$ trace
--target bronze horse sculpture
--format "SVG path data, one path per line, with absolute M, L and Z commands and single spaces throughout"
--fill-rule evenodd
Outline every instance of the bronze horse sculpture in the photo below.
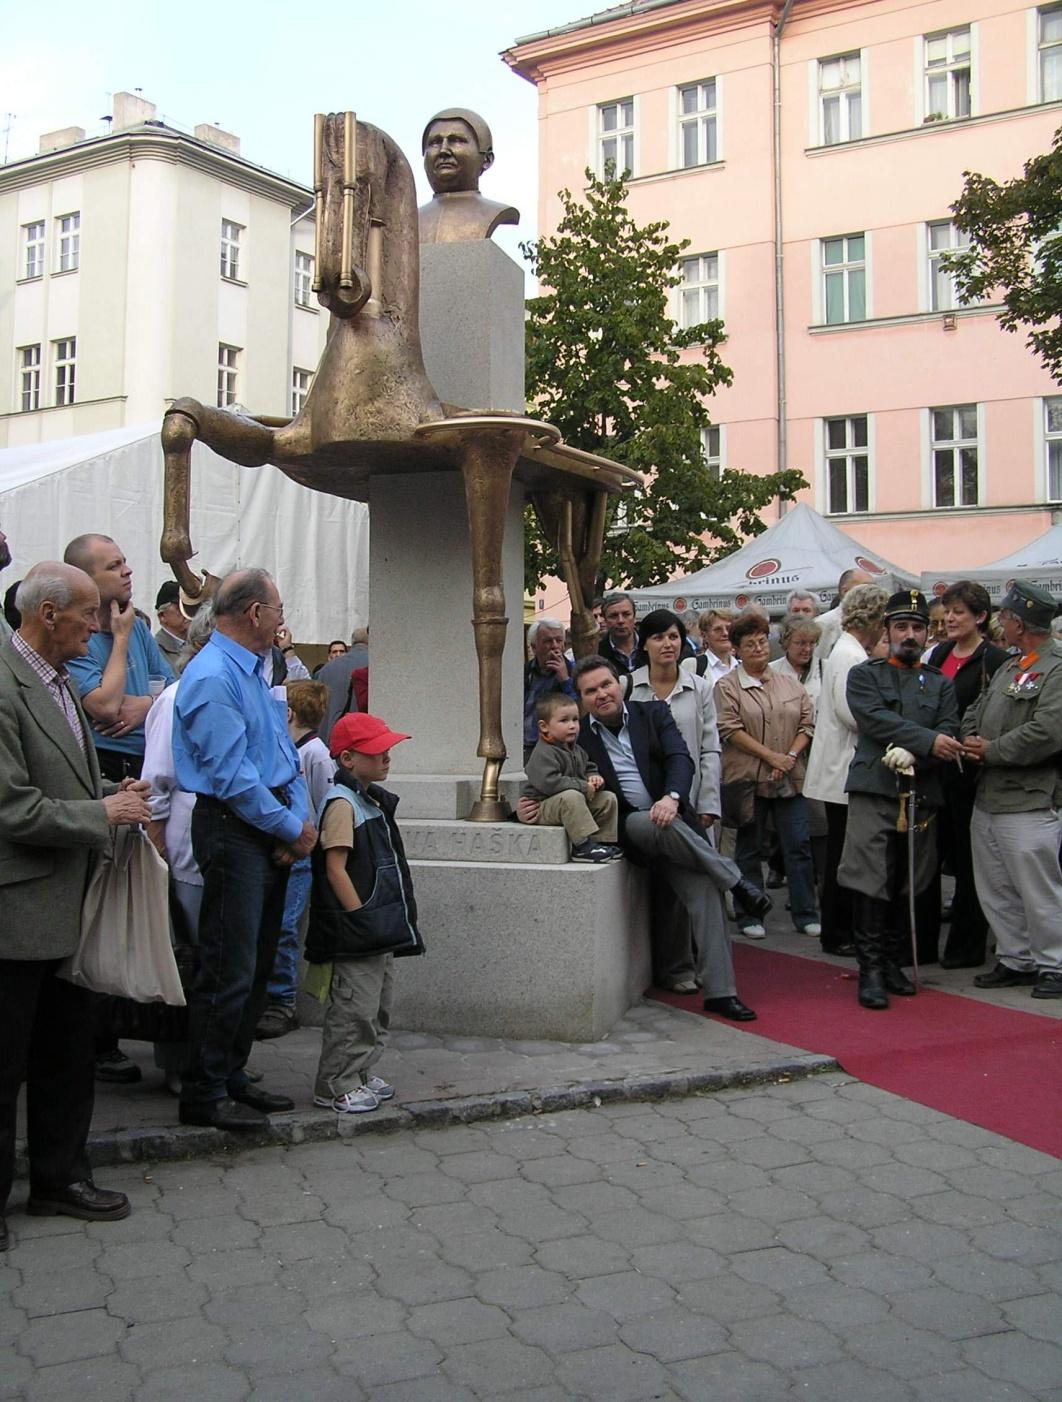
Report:
M 480 728 L 478 754 L 485 762 L 481 794 L 468 817 L 488 821 L 509 815 L 498 784 L 506 754 L 501 727 L 501 664 L 507 625 L 501 567 L 503 526 L 513 475 L 526 486 L 546 532 L 557 545 L 573 605 L 573 634 L 577 656 L 590 649 L 595 633 L 590 604 L 603 541 L 606 497 L 642 480 L 617 463 L 563 446 L 557 429 L 534 419 L 441 404 L 425 372 L 419 333 L 419 252 L 417 208 L 412 173 L 402 152 L 387 134 L 349 112 L 315 117 L 316 295 L 331 314 L 326 347 L 302 408 L 292 420 L 264 418 L 179 398 L 164 417 L 165 519 L 161 550 L 190 604 L 210 593 L 211 578 L 197 576 L 187 564 L 194 554 L 189 534 L 190 452 L 197 439 L 231 461 L 250 468 L 271 464 L 304 486 L 344 498 L 366 500 L 370 475 L 458 470 L 463 474 L 469 521 L 473 575 L 473 626 L 479 673 Z

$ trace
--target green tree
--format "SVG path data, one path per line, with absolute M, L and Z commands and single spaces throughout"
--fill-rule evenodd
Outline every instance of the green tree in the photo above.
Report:
M 1062 381 L 1062 128 L 1055 134 L 1050 150 L 1025 162 L 1022 176 L 1001 183 L 982 174 L 965 172 L 963 192 L 952 207 L 957 227 L 970 236 L 969 248 L 949 254 L 945 262 L 954 275 L 960 297 L 965 301 L 977 301 L 1002 289 L 1004 305 L 997 318 L 1008 332 L 1027 329 L 1026 344 L 1036 353 L 1056 381 Z
M 566 190 L 559 193 L 565 213 L 554 236 L 521 246 L 545 290 L 527 304 L 526 393 L 534 412 L 558 427 L 568 445 L 600 454 L 648 475 L 646 488 L 611 501 L 600 584 L 653 585 L 727 554 L 764 527 L 756 513 L 777 495 L 788 499 L 806 482 L 796 470 L 760 476 L 727 469 L 714 479 L 702 459 L 701 430 L 711 424 L 707 402 L 717 385 L 730 383 L 733 375 L 718 353 L 725 331 L 719 319 L 682 329 L 668 315 L 669 291 L 679 284 L 678 260 L 690 241 L 672 242 L 665 221 L 638 227 L 626 208 L 627 182 L 621 177 L 597 179 L 587 170 L 588 186 L 580 203 Z M 529 512 L 527 574 L 529 583 L 559 570 L 554 555 Z

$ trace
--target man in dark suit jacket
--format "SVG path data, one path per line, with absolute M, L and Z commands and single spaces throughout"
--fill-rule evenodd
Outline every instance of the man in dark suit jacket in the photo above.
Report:
M 97 852 L 105 846 L 109 827 L 150 821 L 143 783 L 126 779 L 120 787 L 102 783 L 91 731 L 64 664 L 86 652 L 89 635 L 98 628 L 99 592 L 90 577 L 77 567 L 47 561 L 30 570 L 19 588 L 20 628 L 0 649 L 0 997 L 0 1251 L 10 1244 L 4 1212 L 13 1177 L 17 1102 L 21 1083 L 26 1081 L 30 1192 L 27 1210 L 34 1215 L 63 1214 L 90 1220 L 112 1220 L 129 1215 L 126 1195 L 94 1187 L 85 1149 L 93 1108 L 94 1072 L 91 994 L 55 976 L 61 961 L 77 949 L 85 887 Z
M 647 862 L 669 886 L 688 914 L 698 952 L 698 973 L 705 996 L 704 1009 L 738 1021 L 754 1020 L 755 1013 L 737 998 L 722 892 L 729 889 L 738 903 L 762 917 L 771 907 L 770 898 L 742 878 L 736 864 L 720 855 L 702 835 L 688 800 L 695 765 L 665 702 L 625 702 L 613 664 L 598 655 L 580 660 L 572 677 L 584 712 L 579 741 L 619 800 L 620 840 L 633 860 Z

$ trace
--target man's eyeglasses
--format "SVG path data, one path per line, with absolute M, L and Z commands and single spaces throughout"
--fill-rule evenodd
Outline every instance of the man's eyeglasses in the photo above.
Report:
M 268 608 L 273 610 L 282 616 L 284 611 L 284 607 L 282 603 L 278 605 L 274 605 L 267 601 L 257 600 L 252 602 L 248 607 L 248 611 L 256 603 L 263 608 Z

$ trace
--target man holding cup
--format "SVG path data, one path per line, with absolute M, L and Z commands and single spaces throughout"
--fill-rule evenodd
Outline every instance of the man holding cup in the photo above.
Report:
M 564 626 L 557 619 L 542 617 L 535 620 L 528 628 L 527 641 L 531 656 L 524 668 L 524 713 L 523 732 L 524 760 L 525 762 L 538 741 L 537 702 L 542 696 L 550 692 L 557 691 L 576 699 L 571 679 L 573 664 L 564 654 Z

